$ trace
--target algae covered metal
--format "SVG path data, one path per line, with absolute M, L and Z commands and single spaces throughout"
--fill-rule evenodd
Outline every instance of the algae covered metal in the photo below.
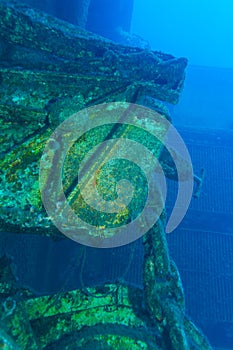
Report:
M 158 52 L 118 45 L 14 1 L 0 0 L 0 7 L 0 75 L 1 157 L 0 161 L 1 195 L 0 215 L 2 232 L 35 233 L 55 239 L 65 238 L 53 225 L 53 218 L 49 216 L 43 207 L 39 185 L 39 168 L 42 161 L 43 170 L 40 180 L 42 194 L 47 193 L 54 203 L 58 216 L 62 214 L 60 203 L 50 190 L 56 181 L 51 181 L 50 165 L 61 162 L 62 144 L 51 138 L 55 129 L 72 115 L 86 108 L 89 120 L 94 120 L 97 115 L 91 113 L 93 105 L 105 104 L 101 112 L 108 115 L 116 100 L 128 111 L 129 104 L 143 104 L 160 112 L 161 121 L 169 117 L 167 111 L 161 101 L 177 104 L 182 87 L 187 60 Z M 143 289 L 135 288 L 120 283 L 104 284 L 90 288 L 62 292 L 39 297 L 18 285 L 11 270 L 9 258 L 5 256 L 0 259 L 1 274 L 0 279 L 1 318 L 0 347 L 8 349 L 90 349 L 157 349 L 165 350 L 210 349 L 207 340 L 186 316 L 184 295 L 178 271 L 168 252 L 165 234 L 165 212 L 163 207 L 158 220 L 143 237 L 145 255 L 143 266 Z M 151 123 L 149 119 L 140 119 L 134 109 L 135 125 L 123 125 L 120 111 L 118 122 L 109 123 L 84 134 L 70 148 L 64 164 L 63 190 L 74 209 L 81 212 L 90 223 L 100 228 L 99 243 L 103 241 L 101 229 L 128 223 L 135 218 L 147 196 L 139 198 L 118 214 L 96 217 L 93 209 L 90 213 L 83 204 L 75 174 L 84 154 L 94 145 L 112 139 L 130 138 L 134 141 L 141 142 L 163 164 L 164 172 L 175 178 L 176 173 L 163 152 L 163 140 L 166 136 L 167 128 L 162 124 Z M 122 178 L 122 169 L 133 175 L 140 196 L 144 187 L 144 177 L 137 177 L 137 168 L 129 169 L 125 161 L 123 169 L 117 164 L 116 179 L 107 184 L 101 178 L 102 174 L 111 179 L 109 167 L 96 172 L 94 179 L 92 166 L 87 169 L 86 187 L 98 185 L 108 201 L 116 197 L 116 181 Z M 159 136 L 157 139 L 144 130 L 149 126 L 154 131 L 155 125 Z M 109 159 L 110 151 L 102 154 L 102 161 Z M 50 150 L 43 159 L 46 144 Z M 146 157 L 141 163 L 148 166 Z M 162 198 L 158 197 L 158 202 L 164 204 Z M 69 135 L 66 129 L 64 139 Z M 186 164 L 183 173 L 187 173 Z
M 26 230 L 33 227 L 36 231 L 42 228 L 48 235 L 49 222 L 43 211 L 41 203 L 38 182 L 38 164 L 46 141 L 56 126 L 73 113 L 91 105 L 113 101 L 126 101 L 136 103 L 144 103 L 156 104 L 152 97 L 173 103 L 177 103 L 184 79 L 184 69 L 187 63 L 186 59 L 177 59 L 169 55 L 135 48 L 130 48 L 118 45 L 78 28 L 53 18 L 45 14 L 14 2 L 1 0 L 0 5 L 1 31 L 0 36 L 1 43 L 0 92 L 1 138 L 1 176 L 3 191 L 1 211 L 2 226 L 4 230 Z
M 10 272 L 7 258 L 1 259 L 1 271 L 6 271 L 7 282 L 2 278 L 0 282 L 2 307 L 0 314 L 2 322 L 0 336 L 3 344 L 13 344 L 9 349 L 18 349 L 12 346 L 16 343 L 19 349 L 91 349 L 95 347 L 103 349 L 145 349 L 150 350 L 159 349 L 163 350 L 172 349 L 195 349 L 210 350 L 211 348 L 203 335 L 185 315 L 184 308 L 184 296 L 177 268 L 169 258 L 165 239 L 165 235 L 160 222 L 145 238 L 146 256 L 144 263 L 144 290 L 122 284 L 103 284 L 95 287 L 78 290 L 66 291 L 45 296 L 35 296 L 27 290 L 19 288 L 13 278 L 9 281 Z M 159 234 L 157 248 L 153 247 L 153 251 L 159 255 L 155 262 L 148 253 L 150 241 Z M 160 249 L 164 250 L 159 256 Z

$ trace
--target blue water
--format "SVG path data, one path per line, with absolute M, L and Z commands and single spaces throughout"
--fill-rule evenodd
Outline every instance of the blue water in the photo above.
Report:
M 132 24 L 132 31 L 140 35 L 148 41 L 152 48 L 188 58 L 189 64 L 186 75 L 184 90 L 178 105 L 170 108 L 174 124 L 182 134 L 188 148 L 191 153 L 195 172 L 203 166 L 206 170 L 206 176 L 201 196 L 197 201 L 193 201 L 185 219 L 177 230 L 177 237 L 169 237 L 170 249 L 173 256 L 179 267 L 186 292 L 186 303 L 188 311 L 207 334 L 214 347 L 233 349 L 233 167 L 233 48 L 231 44 L 233 35 L 233 2 L 229 0 L 217 1 L 171 1 L 135 0 Z
M 192 0 L 188 1 L 184 0 L 177 1 L 167 0 L 168 1 L 159 0 L 155 1 L 151 0 L 135 0 L 134 12 L 132 23 L 132 31 L 141 35 L 148 40 L 153 48 L 179 56 L 187 57 L 192 65 L 208 66 L 233 68 L 233 53 L 232 46 L 233 24 L 232 20 L 233 4 L 231 0 L 214 1 L 208 0 Z
M 152 49 L 169 53 L 178 57 L 183 56 L 189 59 L 184 88 L 179 102 L 176 106 L 168 105 L 174 125 L 180 133 L 191 155 L 195 174 L 199 175 L 202 167 L 206 173 L 200 197 L 191 201 L 189 209 L 182 223 L 168 238 L 170 252 L 179 269 L 185 290 L 187 313 L 209 338 L 211 344 L 216 348 L 233 349 L 233 96 L 233 48 L 232 44 L 233 32 L 233 2 L 229 0 L 215 1 L 205 0 L 188 1 L 137 0 L 113 1 L 110 6 L 108 0 L 102 0 L 97 3 L 92 2 L 87 24 L 87 28 L 112 39 L 117 38 L 114 27 L 139 35 L 146 40 Z M 85 248 L 85 260 L 83 247 L 70 240 L 54 242 L 45 237 L 8 234 L 0 237 L 0 255 L 7 254 L 13 258 L 14 272 L 22 286 L 29 288 L 38 295 L 74 289 L 111 281 L 123 281 L 142 288 L 141 268 L 143 259 L 143 249 L 142 242 L 138 241 L 128 246 L 103 251 L 92 248 Z M 75 24 L 75 1 L 70 1 L 69 5 L 60 1 L 51 1 L 46 11 Z M 167 201 L 168 214 L 172 211 L 177 190 L 176 184 L 168 181 L 169 195 Z M 35 5 L 36 1 L 28 1 L 31 5 Z M 132 12 L 132 22 L 129 20 Z

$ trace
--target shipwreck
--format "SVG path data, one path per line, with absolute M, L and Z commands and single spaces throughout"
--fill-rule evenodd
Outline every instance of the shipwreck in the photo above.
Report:
M 17 235 L 24 234 L 35 234 L 47 236 L 53 240 L 66 239 L 53 224 L 43 206 L 39 185 L 39 172 L 40 162 L 46 142 L 54 130 L 71 115 L 91 106 L 119 102 L 146 106 L 157 112 L 165 119 L 171 119 L 164 102 L 176 104 L 182 90 L 187 62 L 186 58 L 176 58 L 171 55 L 140 48 L 121 45 L 14 1 L 0 0 L 0 97 L 1 149 L 0 156 L 1 204 L 0 211 L 1 233 L 13 232 Z M 30 291 L 19 286 L 11 271 L 9 258 L 3 256 L 0 261 L 1 273 L 0 281 L 1 317 L 0 346 L 12 349 L 124 349 L 157 349 L 165 350 L 212 349 L 201 332 L 185 314 L 185 299 L 177 267 L 169 256 L 165 233 L 165 207 L 160 218 L 143 237 L 144 252 L 143 275 L 143 290 L 119 283 L 114 283 L 42 296 L 36 296 Z M 66 195 L 76 201 L 75 187 L 72 175 L 75 171 L 76 163 L 72 161 L 81 143 L 89 145 L 94 135 L 77 141 L 67 165 L 67 173 L 72 179 L 65 184 Z M 150 140 L 167 176 L 176 179 L 174 164 L 158 140 Z M 132 133 L 132 129 L 126 127 L 121 130 L 108 128 L 98 133 L 99 141 L 112 137 L 116 131 L 118 137 Z M 127 211 L 118 222 L 130 220 Z M 45 187 L 48 179 L 44 178 Z

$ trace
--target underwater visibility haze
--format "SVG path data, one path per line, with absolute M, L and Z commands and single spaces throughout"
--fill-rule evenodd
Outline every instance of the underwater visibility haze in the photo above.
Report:
M 108 350 L 233 350 L 233 47 L 233 5 L 230 0 L 210 1 L 113 0 L 71 0 L 67 3 L 61 0 L 0 0 L 0 184 L 0 349 L 45 350 L 103 349 Z

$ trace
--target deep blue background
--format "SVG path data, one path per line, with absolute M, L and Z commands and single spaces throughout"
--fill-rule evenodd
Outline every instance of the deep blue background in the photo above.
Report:
M 148 41 L 153 50 L 166 52 L 178 57 L 183 56 L 188 58 L 189 64 L 186 73 L 185 86 L 178 105 L 174 107 L 170 106 L 173 122 L 177 126 L 210 129 L 233 129 L 233 44 L 233 1 L 229 0 L 218 1 L 184 0 L 177 1 L 171 0 L 135 0 L 131 28 L 131 32 L 138 34 Z
M 192 65 L 198 65 L 233 68 L 233 48 L 232 44 L 233 32 L 233 0 L 212 1 L 210 0 L 181 0 L 177 1 L 171 0 L 135 0 L 132 27 L 132 32 L 139 34 L 149 41 L 153 49 L 156 49 L 170 53 L 176 56 L 183 56 L 187 57 Z

